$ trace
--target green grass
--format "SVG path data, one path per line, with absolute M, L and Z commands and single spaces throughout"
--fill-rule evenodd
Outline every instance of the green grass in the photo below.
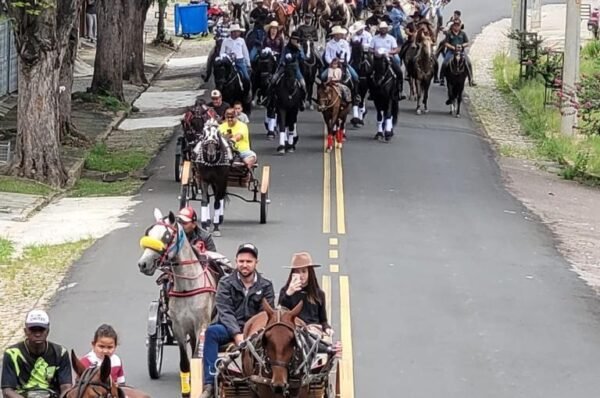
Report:
M 114 196 L 127 196 L 135 194 L 143 183 L 143 181 L 131 179 L 109 183 L 87 178 L 80 178 L 73 188 L 67 195 L 71 197 L 91 197 Z
M 8 176 L 0 176 L 0 192 L 6 192 L 26 194 L 46 196 L 54 192 L 54 191 L 50 186 L 31 180 Z
M 151 158 L 149 154 L 142 151 L 130 150 L 112 151 L 108 150 L 107 146 L 102 143 L 95 146 L 88 155 L 85 162 L 85 168 L 89 170 L 118 173 L 123 172 L 131 172 L 144 168 Z
M 3 263 L 9 260 L 12 255 L 14 251 L 13 243 L 6 239 L 0 238 L 0 263 Z
M 128 103 L 122 102 L 118 99 L 110 95 L 96 94 L 91 93 L 87 92 L 77 92 L 72 94 L 72 99 L 75 101 L 79 101 L 98 104 L 105 109 L 114 112 L 123 111 L 129 109 L 130 105 Z
M 565 164 L 563 177 L 569 179 L 582 177 L 585 172 L 600 176 L 600 137 L 579 135 L 575 137 L 568 137 L 560 134 L 560 122 L 561 116 L 559 110 L 553 106 L 544 106 L 544 82 L 540 79 L 519 81 L 519 67 L 517 63 L 511 60 L 505 54 L 499 54 L 494 59 L 494 76 L 500 90 L 505 93 L 515 105 L 521 125 L 526 135 L 534 139 L 536 143 L 536 155 Z M 582 60 L 582 73 L 598 73 L 600 69 L 600 63 L 595 59 L 587 59 L 586 56 L 597 54 L 600 55 L 600 45 L 598 51 L 589 44 L 583 52 L 584 56 Z M 510 153 L 510 148 L 501 149 L 501 153 L 506 154 Z

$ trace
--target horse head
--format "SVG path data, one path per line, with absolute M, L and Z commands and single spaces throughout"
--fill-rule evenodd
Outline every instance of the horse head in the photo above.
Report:
M 141 272 L 148 276 L 152 276 L 158 267 L 162 266 L 166 262 L 173 260 L 178 254 L 182 247 L 185 239 L 185 234 L 176 221 L 175 216 L 171 211 L 165 218 L 159 209 L 154 210 L 155 223 L 146 230 L 144 235 L 140 241 L 140 246 L 145 250 L 138 261 L 138 266 Z
M 202 140 L 197 144 L 193 151 L 196 155 L 200 156 L 204 163 L 211 164 L 217 164 L 221 158 L 221 138 L 219 130 L 219 126 L 216 120 L 211 119 L 204 124 Z
M 336 101 L 338 95 L 334 86 L 330 84 L 321 84 L 317 86 L 317 109 L 319 112 L 323 112 L 331 108 L 335 105 Z
M 376 49 L 373 59 L 373 70 L 375 74 L 380 76 L 384 75 L 388 70 L 390 66 L 390 61 L 386 51 L 382 49 Z
M 232 59 L 228 54 L 223 54 L 225 55 L 220 56 L 215 59 L 214 68 L 215 81 L 226 82 L 235 72 L 234 63 Z
M 71 352 L 71 360 L 72 366 L 77 376 L 77 380 L 73 386 L 62 396 L 65 398 L 125 398 L 125 394 L 111 378 L 111 361 L 109 356 L 104 357 L 100 366 L 94 366 L 87 368 L 80 362 L 73 349 Z
M 268 319 L 264 331 L 262 341 L 266 358 L 266 363 L 270 366 L 272 375 L 271 388 L 275 394 L 281 394 L 285 397 L 288 392 L 289 382 L 288 384 L 289 371 L 293 369 L 295 355 L 297 350 L 302 349 L 298 345 L 296 331 L 296 317 L 300 314 L 303 305 L 302 301 L 291 310 L 281 309 L 283 308 L 273 309 L 265 299 L 262 300 L 263 308 L 267 315 Z

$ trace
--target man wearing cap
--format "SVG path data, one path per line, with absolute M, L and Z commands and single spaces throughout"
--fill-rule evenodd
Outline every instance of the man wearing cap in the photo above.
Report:
M 250 79 L 249 69 L 251 66 L 248 49 L 244 40 L 241 36 L 244 31 L 239 24 L 232 24 L 230 28 L 230 37 L 223 40 L 219 55 L 222 56 L 227 55 L 231 55 L 234 59 L 235 64 L 244 82 L 245 87 L 249 87 Z
M 204 390 L 201 398 L 212 398 L 214 394 L 214 383 L 215 363 L 217 359 L 219 346 L 232 342 L 239 346 L 245 338 L 242 333 L 245 324 L 250 318 L 263 310 L 262 305 L 263 297 L 274 308 L 274 293 L 273 283 L 255 270 L 258 263 L 258 250 L 251 242 L 239 246 L 236 256 L 236 270 L 231 274 L 221 279 L 217 287 L 216 300 L 217 317 L 215 322 L 206 329 L 203 356 L 204 374 Z
M 224 118 L 225 111 L 230 108 L 229 104 L 223 101 L 221 92 L 215 89 L 211 91 L 211 102 L 206 106 L 213 108 L 219 117 L 220 121 Z
M 181 209 L 178 214 L 177 219 L 181 224 L 186 234 L 188 241 L 200 252 L 204 251 L 199 247 L 200 241 L 204 249 L 209 251 L 216 252 L 217 250 L 211 234 L 207 230 L 200 227 L 197 222 L 198 219 L 196 211 L 190 206 Z
M 247 125 L 237 119 L 237 115 L 234 108 L 230 108 L 225 113 L 225 120 L 219 127 L 219 131 L 227 140 L 231 140 L 234 144 L 234 149 L 238 152 L 240 157 L 250 170 L 251 170 L 257 160 L 257 156 L 255 152 L 251 150 L 249 133 Z
M 5 398 L 22 398 L 28 391 L 39 390 L 53 391 L 57 396 L 71 388 L 72 382 L 71 366 L 67 350 L 60 345 L 47 341 L 50 325 L 49 318 L 46 312 L 42 310 L 32 310 L 27 314 L 25 322 L 25 340 L 7 348 L 4 352 L 1 382 L 2 393 Z
M 402 73 L 400 57 L 398 56 L 399 50 L 396 40 L 394 37 L 388 34 L 389 27 L 386 22 L 381 22 L 378 28 L 378 34 L 374 36 L 371 45 L 372 51 L 381 54 L 385 54 L 391 57 L 391 64 L 395 74 L 396 74 L 396 82 L 398 86 L 398 92 L 399 100 L 402 100 L 406 98 L 403 92 L 403 73 Z
M 206 83 L 209 80 L 212 72 L 212 67 L 215 59 L 219 53 L 224 39 L 229 37 L 230 16 L 228 11 L 223 11 L 221 19 L 216 24 L 214 29 L 214 33 L 215 45 L 209 54 L 207 60 L 206 69 L 206 73 L 201 76 Z
M 469 45 L 469 40 L 467 34 L 461 29 L 462 25 L 461 20 L 455 20 L 449 32 L 447 33 L 445 41 L 446 51 L 441 70 L 441 84 L 443 84 L 448 64 L 452 58 L 457 47 L 461 46 L 464 51 Z M 468 56 L 465 53 L 465 62 L 468 74 L 469 85 L 472 86 L 476 85 L 473 80 L 472 69 L 472 65 Z

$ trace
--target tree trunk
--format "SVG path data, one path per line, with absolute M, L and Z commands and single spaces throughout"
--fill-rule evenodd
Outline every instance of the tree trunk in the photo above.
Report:
M 13 166 L 13 173 L 18 176 L 43 182 L 56 187 L 61 187 L 66 183 L 67 177 L 60 155 L 59 134 L 59 122 L 58 99 L 57 91 L 60 71 L 55 68 L 56 60 L 59 56 L 56 51 L 48 51 L 40 54 L 36 64 L 26 64 L 19 58 L 19 84 L 16 157 Z
M 157 35 L 155 41 L 158 43 L 162 43 L 166 41 L 165 21 L 164 16 L 168 4 L 168 0 L 158 0 L 159 8 L 159 16 L 157 24 Z
M 147 0 L 127 0 L 123 2 L 124 10 L 124 17 L 123 48 L 124 64 L 123 79 L 137 85 L 147 84 L 148 82 L 144 72 L 144 27 L 148 10 L 150 6 L 151 1 Z
M 94 67 L 94 73 L 92 82 L 91 91 L 96 94 L 101 94 L 110 95 L 122 101 L 124 100 L 123 89 L 123 48 L 122 44 L 123 32 L 123 22 L 121 18 L 123 11 L 122 2 L 110 0 L 97 0 L 97 9 L 98 37 Z
M 72 91 L 74 76 L 74 67 L 77 54 L 79 35 L 79 24 L 75 23 L 69 37 L 69 41 L 60 71 L 59 82 L 59 124 L 60 128 L 59 139 L 60 142 L 71 141 L 71 138 L 77 137 L 80 141 L 82 137 L 77 131 L 71 120 L 72 102 Z

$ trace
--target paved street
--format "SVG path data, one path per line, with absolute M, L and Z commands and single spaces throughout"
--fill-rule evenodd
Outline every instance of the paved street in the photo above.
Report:
M 393 143 L 383 144 L 371 140 L 375 130 L 372 110 L 365 128 L 348 130 L 348 141 L 343 150 L 324 155 L 321 116 L 313 111 L 300 114 L 298 152 L 282 157 L 274 155 L 276 143 L 264 140 L 261 108 L 252 113 L 252 144 L 262 163 L 271 165 L 271 201 L 268 225 L 259 225 L 259 207 L 233 198 L 226 210 L 223 237 L 217 239 L 218 250 L 232 257 L 239 242 L 254 241 L 261 253 L 260 269 L 274 281 L 277 291 L 284 281 L 286 266 L 293 251 L 308 250 L 325 266 L 319 272 L 330 299 L 331 317 L 344 346 L 342 397 L 494 397 L 584 398 L 598 393 L 597 360 L 600 356 L 598 300 L 555 251 L 551 234 L 523 206 L 506 192 L 489 145 L 466 115 L 461 119 L 450 118 L 443 103 L 443 89 L 434 86 L 429 115 L 415 116 L 413 102 L 402 102 L 400 120 Z M 147 375 L 145 346 L 147 307 L 158 291 L 152 279 L 142 275 L 135 264 L 141 252 L 137 241 L 152 222 L 153 207 L 176 210 L 178 187 L 173 178 L 174 141 L 154 163 L 156 172 L 138 197 L 142 201 L 124 221 L 132 224 L 100 240 L 74 267 L 66 282 L 77 284 L 59 294 L 51 310 L 53 339 L 85 354 L 96 326 L 109 321 L 120 333 L 120 353 L 130 383 L 151 392 L 154 397 L 174 397 L 179 392 L 178 355 L 175 347 L 166 347 L 162 379 L 152 382 Z M 475 8 L 472 2 L 455 0 L 446 11 L 461 9 L 471 37 L 484 25 L 509 14 L 510 2 L 481 1 Z

